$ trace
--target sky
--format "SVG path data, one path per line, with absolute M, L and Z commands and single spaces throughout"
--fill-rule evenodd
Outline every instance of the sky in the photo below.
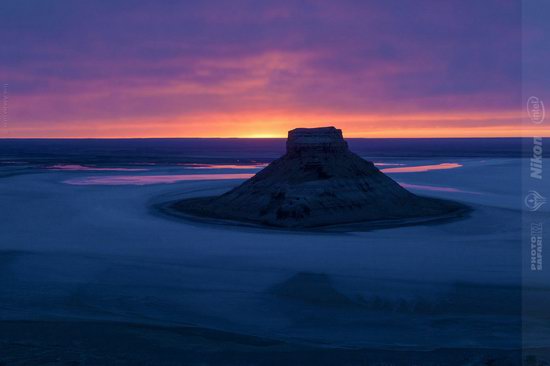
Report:
M 0 7 L 0 58 L 3 101 L 1 137 L 283 137 L 291 128 L 335 125 L 349 137 L 464 137 L 550 135 L 548 126 L 522 124 L 522 34 L 521 0 L 339 0 L 211 1 L 89 0 L 2 0 Z M 543 64 L 550 59 L 550 49 L 539 51 L 537 61 Z

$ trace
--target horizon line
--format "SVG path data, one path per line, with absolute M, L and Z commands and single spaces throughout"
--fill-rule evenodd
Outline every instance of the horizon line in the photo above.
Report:
M 132 139 L 136 140 L 155 139 L 226 139 L 258 140 L 280 139 L 287 139 L 287 136 L 261 136 L 253 137 L 255 136 L 237 137 L 187 137 L 183 136 L 181 137 L 0 137 L 0 140 L 128 140 Z M 536 137 L 549 138 L 550 136 L 542 135 L 540 136 L 470 136 L 420 137 L 348 137 L 344 136 L 344 139 L 507 139 L 530 138 Z

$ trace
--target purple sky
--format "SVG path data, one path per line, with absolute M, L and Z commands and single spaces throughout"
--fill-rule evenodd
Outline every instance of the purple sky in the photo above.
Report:
M 16 137 L 251 136 L 282 136 L 292 127 L 334 124 L 350 136 L 513 136 L 521 131 L 522 41 L 521 4 L 519 0 L 498 0 L 270 1 L 146 1 L 3 0 L 0 6 L 2 79 L 9 99 L 9 115 L 3 134 Z M 549 49 L 542 55 L 548 60 Z

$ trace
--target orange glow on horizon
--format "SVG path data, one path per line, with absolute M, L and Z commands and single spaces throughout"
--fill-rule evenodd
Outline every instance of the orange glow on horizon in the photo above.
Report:
M 244 113 L 240 116 L 234 115 L 181 116 L 168 120 L 146 120 L 80 121 L 69 126 L 62 122 L 22 128 L 13 127 L 8 133 L 4 133 L 1 137 L 30 138 L 212 138 L 286 138 L 288 130 L 300 127 L 334 126 L 343 130 L 344 136 L 348 138 L 410 138 L 495 137 L 520 137 L 537 136 L 550 137 L 550 127 L 546 126 L 520 123 L 522 116 L 513 111 L 511 112 L 477 113 L 402 114 L 382 115 L 323 113 L 290 113 L 286 115 L 282 113 Z

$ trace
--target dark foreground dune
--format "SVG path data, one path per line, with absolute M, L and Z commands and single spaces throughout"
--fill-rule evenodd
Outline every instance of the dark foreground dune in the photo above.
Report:
M 56 321 L 2 321 L 0 325 L 0 365 L 160 365 L 361 365 L 433 365 L 510 366 L 521 365 L 522 358 L 527 366 L 548 365 L 550 348 L 523 350 L 523 354 L 518 350 L 479 349 L 471 348 L 441 349 L 421 351 L 371 349 L 346 349 L 293 344 L 261 338 L 186 326 L 174 327 L 151 326 L 139 324 L 110 322 Z

